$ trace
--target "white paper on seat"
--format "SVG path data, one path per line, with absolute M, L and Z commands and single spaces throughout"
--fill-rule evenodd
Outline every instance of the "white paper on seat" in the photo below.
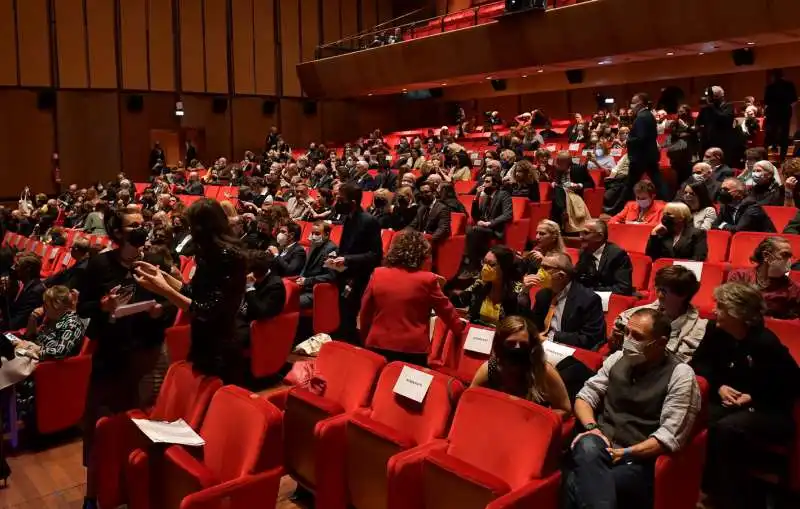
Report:
M 677 260 L 673 262 L 673 265 L 677 265 L 682 266 L 692 271 L 695 275 L 698 281 L 700 281 L 703 269 L 703 262 L 693 261 L 687 261 Z
M 205 445 L 204 439 L 200 436 L 182 419 L 173 422 L 155 421 L 144 419 L 132 419 L 132 422 L 154 443 L 165 443 L 196 447 Z
M 473 326 L 468 329 L 466 339 L 464 345 L 465 350 L 487 355 L 491 353 L 495 330 L 482 328 Z
M 576 152 L 579 150 L 580 150 L 580 144 L 578 143 L 573 143 L 569 145 L 569 151 Z
M 413 368 L 409 366 L 404 366 L 393 389 L 393 392 L 419 403 L 422 403 L 433 379 L 433 375 Z
M 189 276 L 190 281 L 193 277 L 196 271 L 197 267 L 195 264 L 190 270 L 189 275 Z
M 556 365 L 564 359 L 573 355 L 576 349 L 548 340 L 542 342 L 547 362 L 554 366 Z
M 55 259 L 58 254 L 59 250 L 57 249 L 52 249 L 50 253 L 49 258 L 51 260 Z
M 150 311 L 156 304 L 155 300 L 149 300 L 145 301 L 129 304 L 121 305 L 116 308 L 112 316 L 115 318 L 120 318 L 139 313 Z
M 71 260 L 71 255 L 68 251 L 62 259 L 62 263 L 65 267 Z
M 608 310 L 610 298 L 612 292 L 604 292 L 596 291 L 595 293 L 601 298 L 602 304 L 602 308 L 604 312 L 607 312 Z

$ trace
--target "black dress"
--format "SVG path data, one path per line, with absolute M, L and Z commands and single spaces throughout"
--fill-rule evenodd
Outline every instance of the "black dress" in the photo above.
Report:
M 224 249 L 214 256 L 199 254 L 195 257 L 197 268 L 191 283 L 183 287 L 182 293 L 193 300 L 190 307 L 191 321 L 191 345 L 188 358 L 196 368 L 208 375 L 220 376 L 226 384 L 240 381 L 244 372 L 241 347 L 236 343 L 235 318 L 243 298 L 245 287 L 246 265 L 242 254 L 232 249 Z

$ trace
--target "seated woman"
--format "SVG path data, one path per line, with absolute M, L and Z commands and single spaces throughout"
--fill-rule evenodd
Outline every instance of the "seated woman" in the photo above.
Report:
M 614 169 L 617 163 L 615 159 L 610 154 L 610 144 L 607 142 L 602 140 L 597 142 L 594 149 L 587 154 L 587 169 L 592 170 L 602 170 L 609 173 Z
M 622 346 L 623 339 L 629 318 L 638 310 L 644 308 L 656 309 L 666 314 L 671 320 L 672 331 L 666 349 L 682 362 L 689 362 L 703 337 L 709 320 L 701 318 L 697 309 L 692 305 L 691 301 L 699 289 L 699 283 L 694 273 L 687 268 L 679 265 L 671 265 L 661 269 L 656 273 L 655 280 L 656 293 L 657 299 L 652 303 L 632 308 L 625 311 L 616 318 L 612 332 L 609 339 L 609 346 L 612 352 L 619 350 Z
M 415 198 L 413 188 L 404 184 L 397 191 L 391 211 L 391 228 L 397 231 L 407 228 L 416 217 L 418 207 Z M 413 175 L 409 173 L 404 176 L 403 181 L 410 174 L 413 179 Z
M 383 229 L 387 229 L 392 227 L 392 216 L 391 212 L 392 194 L 388 189 L 382 188 L 377 190 L 376 190 L 373 196 L 373 201 L 367 212 L 377 220 L 382 230 Z
M 622 211 L 609 219 L 608 224 L 646 224 L 654 226 L 660 223 L 664 206 L 663 202 L 655 200 L 656 195 L 654 186 L 652 182 L 643 180 L 637 183 L 634 187 L 635 201 L 631 201 L 626 203 Z
M 792 413 L 800 385 L 800 370 L 791 354 L 775 334 L 765 327 L 764 314 L 767 307 L 761 292 L 746 283 L 727 283 L 715 289 L 717 321 L 709 323 L 704 337 L 690 362 L 697 375 L 705 378 L 709 384 L 709 408 L 708 441 L 703 488 L 715 508 L 749 508 L 763 505 L 763 500 L 755 501 L 753 479 L 750 475 L 750 466 L 762 464 L 766 459 L 770 444 L 783 446 L 789 442 L 795 428 Z
M 537 226 L 536 233 L 535 244 L 532 250 L 524 254 L 519 265 L 519 272 L 524 275 L 536 274 L 543 258 L 552 254 L 565 252 L 565 246 L 559 225 L 550 219 L 545 219 L 540 221 Z
M 698 261 L 705 261 L 708 253 L 706 230 L 696 229 L 693 225 L 693 219 L 690 209 L 686 204 L 678 202 L 670 202 L 664 208 L 661 223 L 654 227 L 648 240 L 645 253 L 654 260 L 661 258 L 686 259 Z
M 540 197 L 539 184 L 535 167 L 530 162 L 523 160 L 514 164 L 513 168 L 508 172 L 503 180 L 504 188 L 510 193 L 512 197 L 523 197 L 533 202 L 540 202 Z
M 800 287 L 788 277 L 793 255 L 791 245 L 787 240 L 781 237 L 774 236 L 761 240 L 750 259 L 757 265 L 752 268 L 731 271 L 728 275 L 727 282 L 739 282 L 754 285 L 761 293 L 766 303 L 765 316 L 783 319 L 792 319 L 800 317 Z
M 452 183 L 445 182 L 439 185 L 438 190 L 439 196 L 438 200 L 449 208 L 451 213 L 455 213 L 468 214 L 467 210 L 459 200 Z
M 439 276 L 420 269 L 430 254 L 432 248 L 422 233 L 408 229 L 396 235 L 386 256 L 384 266 L 375 269 L 362 299 L 360 314 L 360 330 L 366 347 L 375 351 L 391 361 L 397 360 L 425 366 L 430 348 L 430 319 L 432 310 L 443 320 L 448 329 L 459 335 L 464 327 L 456 310 L 441 290 Z
M 520 313 L 518 302 L 518 294 L 521 287 L 518 280 L 514 251 L 503 245 L 495 245 L 484 257 L 479 279 L 465 290 L 454 296 L 456 305 L 468 307 L 468 319 L 473 323 L 496 326 L 504 317 Z
M 549 407 L 563 418 L 568 417 L 572 411 L 571 402 L 564 383 L 555 367 L 546 361 L 545 352 L 536 329 L 530 320 L 519 316 L 508 316 L 498 324 L 493 341 L 491 358 L 479 368 L 472 381 L 471 387 L 485 387 L 503 392 Z
M 700 181 L 696 181 L 685 186 L 679 199 L 687 205 L 692 215 L 692 221 L 694 228 L 704 230 L 710 230 L 717 217 L 717 213 L 716 209 L 713 205 L 708 189 L 704 182 Z

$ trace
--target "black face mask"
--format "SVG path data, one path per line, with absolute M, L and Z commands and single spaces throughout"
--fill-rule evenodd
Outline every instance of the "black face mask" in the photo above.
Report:
M 147 240 L 147 236 L 148 234 L 146 228 L 139 227 L 128 231 L 126 234 L 126 240 L 128 244 L 134 247 L 139 248 L 144 246 Z
M 486 186 L 485 188 L 484 186 L 484 192 L 489 195 L 493 194 L 495 190 L 494 187 L 490 186 Z
M 338 214 L 345 215 L 352 213 L 353 207 L 350 202 L 337 202 L 335 206 L 335 210 Z
M 727 189 L 722 189 L 719 193 L 718 197 L 718 201 L 722 204 L 729 204 L 733 201 L 733 197 Z
M 373 203 L 375 208 L 381 209 L 386 206 L 387 202 L 388 201 L 384 198 L 378 197 L 379 198 L 374 198 Z
M 409 203 L 409 199 L 405 197 L 399 197 L 398 200 L 398 205 L 402 207 L 408 207 Z
M 504 361 L 517 366 L 524 366 L 530 363 L 530 356 L 531 350 L 530 346 L 523 346 L 521 344 L 519 348 L 511 348 L 504 346 L 501 356 Z
M 434 201 L 434 197 L 431 195 L 420 195 L 419 200 L 422 204 L 426 205 L 430 205 Z
M 675 225 L 675 220 L 672 216 L 668 216 L 664 215 L 666 216 L 662 216 L 661 222 L 665 227 L 668 231 L 672 231 L 674 229 Z

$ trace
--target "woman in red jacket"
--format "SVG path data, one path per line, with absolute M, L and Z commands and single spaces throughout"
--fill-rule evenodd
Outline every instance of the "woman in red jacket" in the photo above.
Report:
M 420 232 L 407 229 L 396 235 L 381 267 L 374 271 L 362 300 L 360 315 L 360 331 L 366 347 L 384 356 L 390 361 L 399 360 L 410 363 L 425 366 L 430 348 L 430 317 L 433 309 L 449 329 L 460 335 L 463 329 L 463 323 L 460 319 L 455 308 L 441 290 L 440 276 L 420 269 L 430 252 L 430 245 Z

